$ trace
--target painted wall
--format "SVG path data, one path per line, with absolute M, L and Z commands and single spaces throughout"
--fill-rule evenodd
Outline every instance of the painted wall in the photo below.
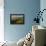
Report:
M 40 0 L 4 0 L 5 3 L 3 4 L 5 5 L 4 8 L 4 28 L 5 34 L 4 32 L 5 36 L 5 40 L 10 41 L 17 41 L 21 38 L 25 36 L 30 30 L 31 32 L 32 25 L 36 23 L 33 22 L 34 17 L 38 16 L 35 14 L 38 10 L 39 12 L 40 6 Z M 11 25 L 10 22 L 10 14 L 12 13 L 18 13 L 16 14 L 20 13 L 20 14 L 24 13 L 25 15 L 25 24 L 23 25 Z
M 43 16 L 43 22 L 41 21 L 40 25 L 46 26 L 46 10 L 43 12 L 42 18 Z M 41 11 L 44 9 L 46 9 L 46 4 L 46 0 L 41 0 L 40 3 L 41 1 L 40 6 Z

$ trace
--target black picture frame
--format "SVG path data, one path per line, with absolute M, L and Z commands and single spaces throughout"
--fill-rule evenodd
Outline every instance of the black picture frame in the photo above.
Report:
M 25 14 L 10 14 L 10 24 L 24 24 L 24 17 L 25 19 L 24 15 Z

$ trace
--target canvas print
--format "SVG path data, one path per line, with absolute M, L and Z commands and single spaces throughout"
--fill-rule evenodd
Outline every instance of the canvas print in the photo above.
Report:
M 10 14 L 10 24 L 24 24 L 24 14 Z

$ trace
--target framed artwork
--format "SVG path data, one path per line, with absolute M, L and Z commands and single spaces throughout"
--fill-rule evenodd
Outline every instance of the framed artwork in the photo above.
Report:
M 24 14 L 10 14 L 10 24 L 24 24 Z

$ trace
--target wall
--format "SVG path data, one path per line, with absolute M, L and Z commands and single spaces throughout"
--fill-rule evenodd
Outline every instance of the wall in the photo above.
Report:
M 43 12 L 42 18 L 43 16 L 43 22 L 41 21 L 40 25 L 46 26 L 46 10 Z M 41 1 L 40 6 L 41 11 L 44 9 L 46 9 L 46 4 L 46 0 L 41 0 L 40 3 Z
M 40 10 L 40 0 L 4 0 L 4 6 L 5 4 L 4 9 L 4 32 L 5 30 L 4 34 L 5 36 L 5 40 L 10 41 L 17 41 L 21 38 L 25 36 L 30 30 L 31 32 L 32 25 L 36 23 L 33 22 L 34 17 L 38 16 L 34 13 L 37 12 Z M 10 22 L 10 14 L 12 13 L 24 13 L 25 15 L 25 24 L 23 25 L 11 25 Z

